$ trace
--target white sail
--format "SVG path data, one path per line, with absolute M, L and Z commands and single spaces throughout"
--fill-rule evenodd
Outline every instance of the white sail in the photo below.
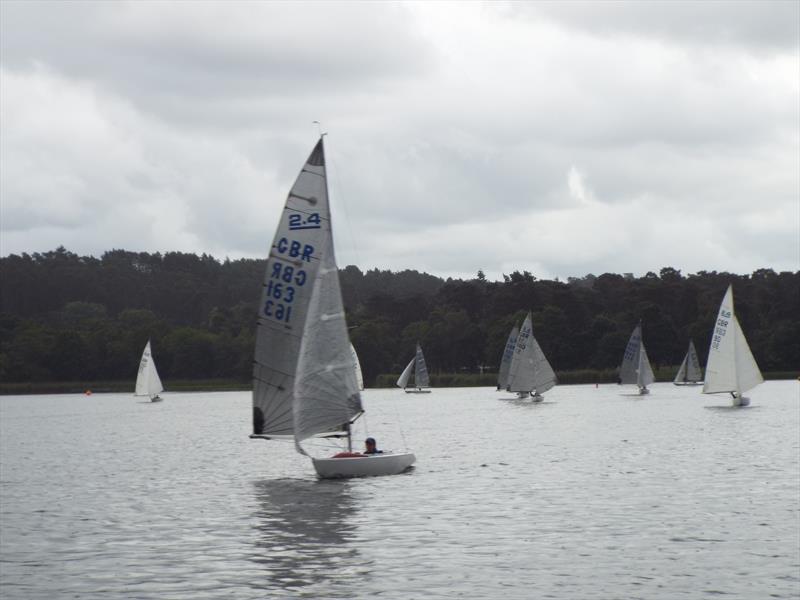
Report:
M 729 286 L 721 304 L 710 345 L 706 369 L 703 393 L 735 392 L 738 396 L 763 382 L 763 378 L 750 349 L 734 311 L 732 286 Z
M 636 383 L 639 388 L 644 388 L 655 381 L 654 374 L 650 365 L 645 346 L 642 341 L 640 345 L 639 359 L 637 369 L 637 378 Z
M 403 371 L 397 381 L 396 385 L 401 388 L 405 388 L 407 385 L 410 378 L 416 361 L 416 356 L 409 363 Z
M 418 388 L 426 388 L 430 387 L 429 377 L 425 360 L 421 347 L 418 342 L 416 349 L 415 364 L 415 386 Z
M 351 342 L 351 353 L 352 353 L 355 365 L 355 370 L 356 378 L 358 385 L 360 391 L 365 389 L 361 367 L 360 362 L 358 356 L 354 347 Z
M 537 394 L 541 394 L 555 386 L 557 382 L 555 373 L 534 336 L 532 334 L 530 340 L 533 350 L 534 378 L 532 391 Z
M 148 340 L 142 355 L 137 376 L 135 391 L 135 396 L 148 396 L 152 397 L 157 395 L 164 390 L 152 356 L 150 340 Z
M 294 436 L 299 448 L 299 442 L 317 434 L 348 430 L 350 422 L 362 412 L 362 407 L 354 357 L 348 335 L 338 273 L 334 255 L 332 241 L 329 237 L 322 253 L 321 264 L 317 273 L 300 348 L 294 388 L 293 410 Z
M 253 378 L 253 429 L 255 435 L 276 436 L 291 436 L 294 432 L 293 423 L 292 400 L 301 341 L 324 242 L 331 237 L 324 148 L 320 139 L 299 174 L 287 198 L 272 245 L 267 263 L 258 315 Z
M 703 377 L 702 372 L 696 350 L 692 340 L 690 340 L 689 347 L 673 383 L 695 383 L 701 381 Z
M 508 385 L 509 371 L 514 352 L 517 337 L 520 329 L 515 325 L 509 334 L 503 353 L 499 370 L 497 388 L 498 390 L 505 389 Z
M 529 311 L 517 336 L 514 351 L 509 369 L 507 388 L 509 391 L 521 393 L 534 392 L 541 393 L 553 387 L 556 382 L 555 374 L 532 333 L 532 316 Z

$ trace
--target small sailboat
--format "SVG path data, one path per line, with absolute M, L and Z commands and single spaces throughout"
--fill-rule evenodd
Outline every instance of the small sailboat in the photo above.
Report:
M 696 350 L 692 340 L 690 340 L 688 350 L 685 356 L 677 374 L 673 382 L 676 385 L 686 385 L 690 386 L 701 385 L 703 377 L 702 372 Z
M 358 388 L 362 392 L 365 388 L 360 362 L 358 356 L 354 347 L 351 342 L 350 347 L 355 366 L 355 372 Z
M 401 374 L 396 383 L 397 386 L 403 388 L 406 393 L 430 393 L 431 389 L 423 389 L 430 387 L 429 377 L 425 360 L 420 344 L 417 342 L 415 355 Z M 408 384 L 413 373 L 414 379 L 414 385 L 410 386 Z
M 557 381 L 556 375 L 532 333 L 532 316 L 529 311 L 516 337 L 513 355 L 508 374 L 507 390 L 516 393 L 519 399 L 531 396 L 534 402 L 541 402 L 543 398 L 542 394 L 556 385 Z
M 348 334 L 333 244 L 323 141 L 321 137 L 300 172 L 287 198 L 268 258 L 258 316 L 253 379 L 253 439 L 293 439 L 297 452 L 310 457 L 316 472 L 322 478 L 388 475 L 403 472 L 416 461 L 411 452 L 364 455 L 352 451 L 352 425 L 363 413 L 355 359 Z M 345 439 L 347 451 L 328 458 L 312 457 L 303 445 L 306 440 L 320 437 Z
M 620 370 L 620 383 L 625 384 L 637 384 L 639 395 L 650 394 L 647 386 L 656 380 L 649 362 L 642 336 L 642 327 L 640 322 L 635 328 L 627 344 Z
M 516 341 L 519 331 L 519 327 L 515 325 L 510 332 L 504 349 L 498 374 L 497 391 L 504 390 L 508 387 L 508 382 L 510 366 L 513 358 Z
M 152 402 L 159 402 L 163 400 L 159 395 L 163 390 L 163 386 L 157 371 L 153 357 L 152 357 L 150 340 L 148 340 L 143 352 L 140 362 L 135 389 L 135 396 L 148 396 Z
M 743 394 L 763 382 L 763 377 L 750 349 L 734 311 L 734 307 L 732 286 L 729 285 L 721 304 L 713 332 L 706 367 L 705 380 L 703 394 L 731 393 L 733 406 L 748 406 L 751 402 Z

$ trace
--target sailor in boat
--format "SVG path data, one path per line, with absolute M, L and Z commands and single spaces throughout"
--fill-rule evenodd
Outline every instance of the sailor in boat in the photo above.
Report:
M 367 455 L 382 454 L 383 452 L 377 449 L 375 440 L 372 436 L 365 439 L 365 449 L 363 454 Z

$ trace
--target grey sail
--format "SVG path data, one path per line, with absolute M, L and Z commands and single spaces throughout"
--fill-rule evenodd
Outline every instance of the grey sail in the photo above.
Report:
M 532 316 L 529 312 L 519 330 L 509 371 L 508 382 L 508 391 L 521 393 L 534 392 L 540 394 L 552 388 L 556 383 L 556 376 L 534 336 L 532 330 Z
M 255 435 L 272 436 L 292 436 L 294 432 L 292 407 L 295 378 L 301 341 L 324 242 L 331 236 L 325 161 L 323 145 L 321 138 L 311 153 L 290 191 L 273 240 L 267 263 L 258 315 L 253 376 L 253 431 Z
M 397 387 L 405 388 L 409 381 L 416 361 L 416 357 L 410 361 L 401 374 L 396 383 Z
M 430 387 L 430 384 L 428 372 L 424 356 L 421 347 L 418 342 L 416 349 L 415 364 L 415 386 L 419 388 L 425 388 Z
M 533 360 L 534 372 L 533 387 L 532 391 L 541 394 L 555 386 L 557 382 L 555 373 L 534 336 L 532 334 L 530 339 L 533 349 Z
M 636 384 L 638 380 L 638 376 L 641 346 L 642 346 L 641 324 L 638 324 L 635 328 L 630 337 L 625 350 L 619 373 L 620 375 L 620 382 L 624 384 Z
M 673 383 L 696 383 L 702 380 L 702 372 L 696 350 L 692 340 L 690 340 L 689 347 Z
M 339 431 L 346 433 L 350 424 L 362 411 L 359 385 L 356 373 L 356 363 L 348 335 L 338 273 L 331 238 L 324 247 L 320 266 L 314 284 L 299 355 L 295 381 L 293 410 L 294 420 L 294 436 L 300 450 L 299 442 L 315 435 Z
M 498 375 L 497 390 L 507 389 L 509 373 L 511 362 L 513 358 L 516 341 L 520 329 L 515 325 L 509 334 L 504 350 Z
M 655 381 L 655 378 L 649 361 L 644 343 L 642 342 L 640 345 L 639 361 L 637 371 L 637 378 L 636 382 L 639 388 L 644 388 Z

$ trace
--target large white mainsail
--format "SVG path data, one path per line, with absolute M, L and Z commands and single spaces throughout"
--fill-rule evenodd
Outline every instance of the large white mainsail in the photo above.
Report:
M 159 393 L 163 392 L 163 386 L 156 368 L 154 360 L 152 356 L 150 339 L 148 340 L 142 355 L 138 371 L 134 395 L 139 396 L 148 396 L 152 399 L 157 398 Z
M 355 349 L 351 342 L 350 346 L 354 361 L 355 365 L 355 372 L 358 385 L 359 389 L 363 391 L 365 389 L 362 371 L 359 359 Z
M 620 383 L 625 384 L 635 384 L 639 387 L 640 393 L 646 393 L 646 386 L 650 384 L 655 380 L 653 372 L 649 362 L 642 338 L 642 330 L 641 323 L 638 323 L 631 335 L 627 344 L 620 369 Z
M 703 379 L 702 372 L 696 350 L 692 340 L 690 340 L 688 349 L 674 380 L 676 385 L 697 383 Z
M 729 285 L 721 304 L 712 337 L 707 361 L 703 394 L 730 392 L 733 396 L 735 405 L 747 405 L 746 399 L 742 398 L 742 394 L 764 381 L 735 314 L 732 287 Z
M 322 253 L 321 264 L 316 276 L 301 344 L 295 380 L 293 410 L 294 432 L 297 448 L 301 451 L 300 442 L 314 435 L 339 431 L 348 432 L 350 423 L 362 412 L 359 386 L 356 377 L 354 356 L 349 340 L 337 268 L 331 239 L 328 239 Z
M 518 333 L 508 376 L 508 390 L 520 394 L 530 393 L 539 396 L 544 392 L 552 388 L 556 383 L 556 376 L 534 336 L 532 332 L 532 316 L 529 311 Z
M 519 327 L 515 325 L 509 334 L 502 357 L 498 375 L 497 390 L 505 390 L 508 385 L 509 371 L 514 352 L 517 337 L 519 333 Z
M 294 435 L 292 402 L 299 351 L 308 310 L 324 243 L 331 235 L 324 149 L 321 138 L 311 153 L 289 193 L 272 245 L 267 263 L 258 315 L 253 378 L 253 435 L 268 437 Z

